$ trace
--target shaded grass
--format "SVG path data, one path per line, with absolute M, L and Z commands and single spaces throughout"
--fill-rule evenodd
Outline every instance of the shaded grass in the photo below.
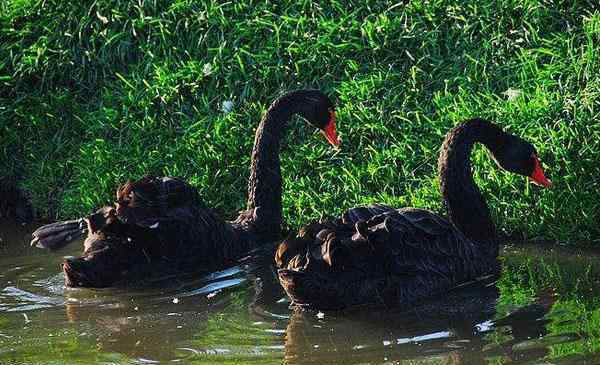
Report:
M 306 1 L 260 1 L 226 2 L 207 1 L 79 2 L 0 0 L 0 173 L 18 177 L 41 215 L 52 218 L 77 216 L 111 199 L 114 189 L 127 178 L 137 178 L 148 172 L 183 176 L 199 188 L 207 203 L 230 217 L 244 206 L 249 159 L 254 129 L 269 103 L 285 90 L 318 86 L 336 99 L 343 150 L 334 152 L 308 128 L 292 126 L 283 152 L 284 208 L 289 224 L 296 227 L 323 215 L 334 215 L 359 204 L 376 202 L 441 210 L 435 167 L 439 146 L 447 130 L 465 118 L 480 116 L 497 121 L 506 129 L 534 142 L 556 188 L 544 191 L 529 186 L 523 178 L 500 172 L 480 148 L 473 157 L 477 182 L 483 189 L 499 225 L 507 231 L 567 243 L 599 242 L 600 176 L 599 70 L 600 14 L 592 1 L 413 1 L 407 5 L 382 1 L 330 2 L 323 4 Z M 233 113 L 223 114 L 220 106 L 229 99 L 235 103 Z

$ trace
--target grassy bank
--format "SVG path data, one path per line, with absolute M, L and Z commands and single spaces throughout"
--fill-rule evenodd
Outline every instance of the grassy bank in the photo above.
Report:
M 600 14 L 593 1 L 530 0 L 412 1 L 407 5 L 381 1 L 330 2 L 294 1 L 149 1 L 131 2 L 103 0 L 78 2 L 19 0 L 0 0 L 0 174 L 16 177 L 43 217 L 76 217 L 109 200 L 119 182 L 151 173 L 183 176 L 200 189 L 206 202 L 229 216 L 244 206 L 249 159 L 254 129 L 268 104 L 283 91 L 304 87 L 320 87 L 336 99 L 343 150 L 336 152 L 307 127 L 291 128 L 283 154 L 285 215 L 293 227 L 325 214 L 337 214 L 352 206 L 373 202 L 441 209 L 435 170 L 438 148 L 446 131 L 464 118 L 480 116 L 498 121 L 505 128 L 535 143 L 556 188 L 544 191 L 528 185 L 523 178 L 499 172 L 481 149 L 474 155 L 475 173 L 501 228 L 563 243 L 600 243 L 600 49 Z M 221 112 L 223 101 L 234 101 L 233 113 Z

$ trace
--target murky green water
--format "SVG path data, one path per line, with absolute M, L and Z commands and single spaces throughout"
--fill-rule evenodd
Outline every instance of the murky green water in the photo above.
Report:
M 381 308 L 364 308 L 338 313 L 291 312 L 265 258 L 259 254 L 253 255 L 237 266 L 211 275 L 161 278 L 131 288 L 102 290 L 64 289 L 59 267 L 63 255 L 76 255 L 81 248 L 76 245 L 59 253 L 50 254 L 27 246 L 29 229 L 3 226 L 0 233 L 0 364 L 169 364 L 173 363 L 196 364 L 230 363 L 285 364 L 600 364 L 600 255 L 534 247 L 507 247 L 503 254 L 503 275 L 496 281 L 468 286 L 409 310 L 392 310 Z

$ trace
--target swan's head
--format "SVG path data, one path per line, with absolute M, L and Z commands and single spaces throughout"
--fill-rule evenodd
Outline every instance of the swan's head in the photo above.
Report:
M 532 182 L 543 187 L 550 187 L 552 183 L 545 175 L 540 163 L 536 149 L 532 144 L 516 136 L 507 134 L 506 138 L 503 142 L 493 153 L 493 158 L 501 168 L 513 173 L 528 177 L 530 178 Z
M 79 258 L 68 258 L 63 261 L 62 268 L 65 278 L 65 286 L 70 287 L 107 287 L 124 278 L 132 267 L 143 258 L 143 253 L 137 248 L 140 243 L 125 234 L 125 226 L 117 219 L 114 207 L 105 207 L 100 209 L 95 213 L 86 218 L 88 229 L 88 235 L 84 243 L 84 252 Z
M 146 262 L 147 258 L 143 251 L 142 247 L 150 246 L 151 242 L 143 242 L 139 235 L 130 234 L 129 227 L 120 220 L 114 207 L 108 206 L 99 209 L 85 219 L 87 226 L 88 235 L 83 244 L 84 248 L 82 255 L 76 258 L 65 259 L 62 264 L 62 269 L 65 276 L 65 285 L 69 287 L 87 287 L 100 288 L 110 286 L 119 281 L 128 278 L 131 269 Z
M 318 90 L 300 90 L 292 93 L 296 96 L 298 101 L 296 104 L 298 109 L 298 113 L 304 117 L 310 124 L 319 129 L 330 143 L 335 146 L 340 146 L 340 141 L 337 135 L 336 126 L 336 117 L 334 104 L 325 94 Z
M 85 240 L 86 249 L 81 257 L 65 259 L 62 264 L 62 268 L 64 275 L 65 285 L 68 287 L 91 287 L 98 288 L 112 286 L 117 282 L 125 278 L 132 263 L 132 256 L 129 250 L 124 249 L 127 245 L 131 243 L 117 237 L 109 237 L 102 235 L 92 234 Z

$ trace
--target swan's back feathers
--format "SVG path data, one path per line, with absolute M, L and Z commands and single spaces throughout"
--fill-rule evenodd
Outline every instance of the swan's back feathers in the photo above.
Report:
M 232 260 L 240 256 L 242 252 L 249 250 L 251 239 L 245 232 L 236 230 L 217 216 L 214 211 L 206 207 L 202 202 L 197 190 L 184 180 L 172 177 L 145 177 L 140 180 L 127 183 L 117 190 L 117 214 L 121 220 L 130 224 L 152 229 L 164 244 L 171 246 L 171 256 L 179 261 L 189 261 L 194 262 Z
M 116 207 L 117 213 L 122 220 L 129 223 L 144 226 L 154 225 L 160 219 L 167 219 L 176 217 L 185 220 L 187 216 L 191 214 L 190 208 L 198 208 L 206 219 L 212 221 L 216 218 L 212 212 L 201 204 L 200 198 L 196 189 L 183 180 L 171 177 L 157 177 L 147 176 L 139 180 L 127 182 L 117 190 L 117 196 Z
M 329 299 L 348 304 L 354 302 L 363 303 L 371 301 L 384 294 L 402 302 L 425 296 L 425 293 L 435 293 L 438 286 L 443 287 L 476 277 L 492 269 L 494 260 L 485 258 L 476 245 L 456 229 L 445 219 L 427 210 L 410 208 L 396 209 L 380 205 L 351 209 L 339 219 L 310 225 L 302 229 L 296 237 L 287 238 L 278 248 L 275 259 L 280 270 L 280 279 L 285 289 L 296 303 L 312 303 L 320 296 L 315 293 L 327 291 L 338 293 Z M 362 298 L 360 293 L 374 298 Z M 306 301 L 303 295 L 313 297 Z
M 359 207 L 350 209 L 343 214 L 341 219 L 343 224 L 350 225 L 354 225 L 360 221 L 367 221 L 375 216 L 389 212 L 394 211 L 395 209 L 386 205 L 380 204 L 375 204 L 367 206 Z
M 117 201 L 115 206 L 108 206 L 87 217 L 88 229 L 88 237 L 84 246 L 85 250 L 80 258 L 67 262 L 63 265 L 67 285 L 99 287 L 112 285 L 116 281 L 130 277 L 135 272 L 150 272 L 154 268 L 159 271 L 166 269 L 180 271 L 196 270 L 200 268 L 208 270 L 219 268 L 235 260 L 252 247 L 254 241 L 252 236 L 245 231 L 237 229 L 218 217 L 214 212 L 203 205 L 195 188 L 182 180 L 169 177 L 147 177 L 134 182 L 128 182 L 117 191 Z
M 278 252 L 278 257 L 287 256 L 284 251 L 287 246 L 294 246 L 296 252 L 300 248 L 311 252 L 309 259 L 324 260 L 335 270 L 335 260 L 339 254 L 340 264 L 347 265 L 346 259 L 350 259 L 353 266 L 364 268 L 376 269 L 384 259 L 391 259 L 396 262 L 413 267 L 425 266 L 424 271 L 429 270 L 429 261 L 447 260 L 455 257 L 467 261 L 473 258 L 476 250 L 473 243 L 467 239 L 446 220 L 427 210 L 409 208 L 395 209 L 382 205 L 377 205 L 352 209 L 343 214 L 341 219 L 311 224 L 301 229 L 297 237 L 286 240 Z M 282 267 L 287 266 L 283 259 L 279 259 Z

